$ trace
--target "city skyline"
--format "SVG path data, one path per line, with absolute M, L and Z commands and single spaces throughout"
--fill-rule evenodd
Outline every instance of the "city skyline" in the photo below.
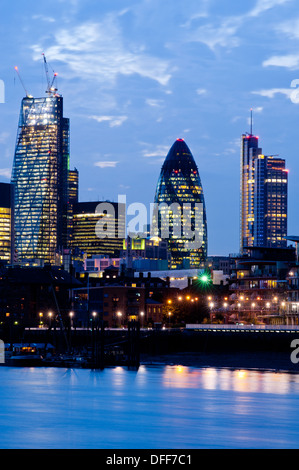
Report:
M 117 201 L 118 194 L 126 194 L 129 203 L 139 201 L 148 205 L 153 201 L 156 185 L 163 162 L 172 143 L 177 138 L 183 138 L 191 149 L 200 172 L 206 200 L 209 238 L 209 255 L 225 255 L 239 250 L 239 167 L 241 134 L 250 130 L 249 117 L 253 107 L 254 130 L 268 154 L 278 154 L 286 160 L 289 171 L 289 236 L 299 233 L 296 202 L 299 196 L 296 180 L 299 171 L 297 153 L 298 106 L 291 83 L 299 77 L 298 58 L 295 52 L 298 39 L 296 35 L 296 6 L 293 0 L 252 1 L 247 7 L 231 0 L 224 6 L 212 1 L 190 2 L 187 7 L 181 2 L 159 4 L 155 2 L 105 2 L 60 0 L 59 15 L 53 16 L 51 7 L 43 1 L 37 5 L 29 1 L 27 13 L 4 11 L 3 44 L 8 44 L 7 50 L 2 50 L 3 59 L 0 69 L 0 77 L 5 84 L 5 103 L 1 103 L 0 162 L 1 182 L 9 182 L 12 166 L 19 107 L 24 91 L 13 68 L 18 64 L 26 89 L 36 97 L 44 96 L 46 85 L 42 52 L 46 54 L 49 64 L 58 74 L 58 88 L 64 99 L 66 115 L 70 118 L 71 162 L 80 172 L 80 201 L 108 200 Z M 18 28 L 18 41 L 12 36 Z

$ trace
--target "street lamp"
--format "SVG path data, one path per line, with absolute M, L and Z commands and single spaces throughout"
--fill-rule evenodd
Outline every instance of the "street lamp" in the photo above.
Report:
M 121 326 L 122 313 L 120 311 L 116 313 L 118 314 L 117 315 L 119 319 L 120 323 L 120 328 Z
M 71 328 L 73 328 L 73 321 L 74 313 L 72 310 L 69 314 L 71 322 Z
M 141 325 L 143 329 L 143 322 L 144 316 L 144 312 L 142 311 L 141 313 L 140 311 L 140 315 L 142 320 Z
M 170 322 L 171 312 L 168 312 L 169 320 L 169 329 L 170 327 Z

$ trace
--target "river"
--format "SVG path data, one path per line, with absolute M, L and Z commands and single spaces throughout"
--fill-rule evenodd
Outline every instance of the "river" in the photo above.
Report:
M 299 448 L 299 374 L 175 366 L 141 366 L 138 371 L 130 371 L 123 367 L 109 368 L 102 371 L 54 368 L 0 368 L 0 427 L 1 431 L 0 448 L 5 449 L 237 449 L 272 449 L 277 448 L 284 449 Z

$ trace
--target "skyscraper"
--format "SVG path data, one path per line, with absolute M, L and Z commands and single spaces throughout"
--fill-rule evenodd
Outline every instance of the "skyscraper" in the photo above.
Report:
M 240 246 L 241 254 L 243 251 L 243 247 L 248 246 L 253 246 L 253 234 L 254 212 L 254 165 L 255 157 L 262 153 L 262 151 L 258 146 L 258 137 L 251 134 L 243 134 L 241 140 L 241 170 L 240 193 Z
M 68 219 L 68 183 L 69 161 L 69 119 L 63 117 L 63 98 L 58 94 L 56 89 L 47 89 L 47 96 L 40 98 L 34 98 L 28 95 L 22 100 L 12 174 L 12 180 L 15 190 L 15 247 L 17 251 L 19 261 L 31 259 L 40 259 L 54 264 L 56 252 L 67 244 Z
M 287 240 L 284 238 L 287 236 L 288 226 L 288 170 L 286 169 L 285 160 L 272 156 L 267 156 L 267 172 L 265 182 L 265 192 L 267 196 L 266 207 L 265 238 L 266 246 L 268 247 L 287 248 Z
M 262 149 L 258 145 L 258 137 L 254 136 L 251 130 L 251 134 L 242 135 L 241 144 L 241 170 L 240 207 L 240 249 L 241 253 L 246 253 L 246 247 L 256 247 L 283 248 L 287 246 L 285 238 L 287 235 L 287 213 L 288 191 L 288 176 L 284 160 L 275 156 L 267 156 L 262 153 Z
M 163 239 L 168 238 L 169 249 L 171 256 L 170 269 L 189 268 L 198 268 L 202 266 L 206 259 L 207 255 L 207 224 L 205 203 L 202 185 L 197 166 L 190 150 L 183 139 L 177 139 L 172 146 L 163 164 L 157 186 L 155 197 L 155 204 L 160 207 L 156 217 L 158 232 L 158 236 Z M 185 208 L 189 208 L 190 217 L 186 216 Z M 189 229 L 185 229 L 189 223 Z

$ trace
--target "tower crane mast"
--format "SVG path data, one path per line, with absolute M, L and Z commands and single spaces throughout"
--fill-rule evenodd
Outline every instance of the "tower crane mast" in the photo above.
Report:
M 32 98 L 32 95 L 29 94 L 26 88 L 19 72 L 19 70 L 17 66 L 14 67 L 14 68 L 24 89 L 27 98 Z
M 49 95 L 55 95 L 57 91 L 57 88 L 54 87 L 54 83 L 56 79 L 58 74 L 56 73 L 55 72 L 52 81 L 53 82 L 50 82 L 49 71 L 48 65 L 45 54 L 43 52 L 43 57 L 45 70 L 47 82 L 48 87 L 47 88 L 46 93 Z

